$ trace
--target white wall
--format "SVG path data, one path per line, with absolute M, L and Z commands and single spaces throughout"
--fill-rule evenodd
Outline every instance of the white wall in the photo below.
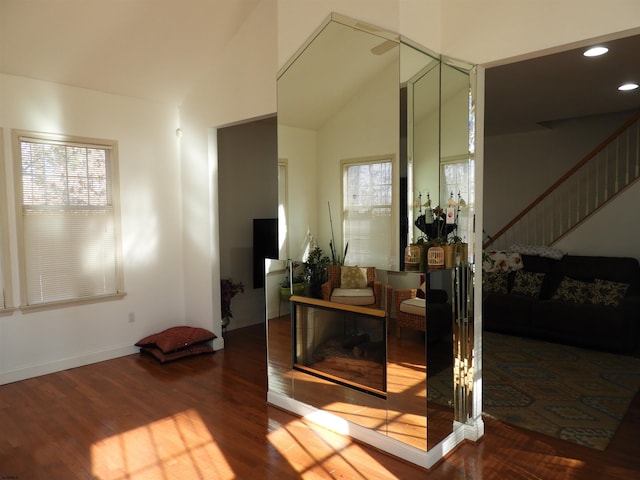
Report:
M 210 70 L 193 89 L 180 108 L 180 124 L 184 132 L 181 142 L 181 163 L 183 199 L 184 237 L 185 312 L 187 322 L 213 330 L 220 337 L 220 271 L 217 186 L 218 181 L 215 128 L 271 114 L 276 111 L 276 0 L 262 0 L 224 51 L 224 56 L 211 66 Z M 244 299 L 239 295 L 234 300 L 234 308 L 239 308 Z M 224 343 L 219 337 L 214 343 L 214 348 L 221 348 Z
M 0 75 L 0 125 L 4 130 L 4 152 L 9 202 L 11 257 L 14 291 L 14 305 L 19 305 L 18 271 L 15 224 L 15 204 L 12 185 L 11 128 L 118 140 L 125 286 L 126 296 L 119 300 L 27 313 L 16 312 L 12 315 L 0 317 L 0 384 L 48 372 L 80 365 L 137 351 L 132 345 L 143 336 L 171 326 L 184 324 L 184 290 L 182 272 L 182 247 L 178 148 L 176 136 L 177 116 L 175 107 L 7 75 Z M 135 312 L 135 322 L 128 323 L 129 312 Z
M 317 171 L 318 195 L 317 199 L 318 237 L 320 247 L 329 255 L 329 241 L 331 237 L 331 225 L 328 212 L 328 201 L 332 211 L 334 235 L 338 253 L 344 249 L 342 238 L 342 161 L 385 157 L 392 159 L 394 172 L 393 177 L 396 181 L 394 187 L 395 199 L 394 224 L 398 225 L 399 153 L 399 116 L 398 87 L 399 80 L 397 67 L 392 64 L 371 81 L 318 131 L 318 164 Z M 393 239 L 391 252 L 372 252 L 372 265 L 381 268 L 388 268 L 389 257 L 395 255 L 395 265 L 398 266 L 397 252 L 399 248 L 399 234 L 397 229 L 389 233 Z M 347 265 L 350 260 L 347 254 Z
M 269 118 L 264 120 L 218 129 L 219 184 L 218 182 L 220 245 L 220 270 L 221 278 L 232 278 L 234 282 L 242 281 L 245 287 L 244 293 L 239 294 L 232 299 L 232 318 L 228 330 L 263 322 L 265 313 L 265 288 L 254 288 L 253 267 L 253 220 L 263 218 L 277 218 L 278 214 L 277 126 L 275 118 Z
M 558 242 L 554 246 L 573 255 L 622 256 L 637 258 L 640 262 L 640 225 L 637 221 L 640 202 L 640 185 L 636 184 L 633 188 L 627 189 L 608 204 L 595 216 L 588 219 L 573 232 Z
M 296 260 L 302 260 L 308 250 L 309 235 L 317 237 L 318 231 L 317 197 L 318 193 L 317 171 L 318 167 L 317 156 L 317 133 L 311 130 L 278 125 L 279 147 L 280 160 L 285 160 L 287 164 L 287 193 L 288 203 L 287 236 L 289 258 Z

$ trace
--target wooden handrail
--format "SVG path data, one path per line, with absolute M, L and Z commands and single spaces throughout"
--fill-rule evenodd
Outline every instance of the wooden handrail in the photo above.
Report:
M 634 123 L 640 119 L 640 110 L 635 113 L 602 142 L 581 160 L 571 168 L 518 214 L 487 241 L 483 244 L 483 248 L 487 248 L 512 227 L 547 197 L 562 184 L 573 175 L 589 161 L 602 151 Z

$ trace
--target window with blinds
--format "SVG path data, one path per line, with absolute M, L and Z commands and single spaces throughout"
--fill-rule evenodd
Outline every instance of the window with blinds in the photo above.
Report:
M 474 184 L 475 173 L 474 170 L 475 163 L 469 160 L 469 156 L 462 156 L 441 159 L 441 179 L 442 191 L 446 195 L 450 196 L 457 202 L 459 198 L 464 199 L 468 206 L 472 206 L 475 197 Z M 469 208 L 459 210 L 457 233 L 465 242 L 469 242 L 473 233 L 473 226 L 469 216 Z M 445 200 L 441 199 L 442 203 L 446 204 Z
M 388 264 L 389 257 L 392 253 L 393 238 L 392 213 L 392 163 L 389 158 L 375 160 L 351 162 L 347 161 L 343 162 L 343 228 L 344 244 L 349 243 L 346 264 L 364 266 L 384 266 Z
M 119 217 L 116 199 L 117 146 L 116 142 L 27 134 L 22 133 L 15 138 L 18 150 L 17 187 L 18 204 L 20 208 L 19 219 L 23 225 L 20 230 L 22 301 L 25 306 L 29 306 L 117 295 L 122 293 L 122 267 L 120 259 Z

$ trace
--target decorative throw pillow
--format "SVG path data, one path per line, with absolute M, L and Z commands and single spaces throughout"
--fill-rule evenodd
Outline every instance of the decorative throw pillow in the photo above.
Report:
M 156 347 L 164 353 L 168 353 L 199 343 L 214 339 L 217 336 L 212 332 L 203 328 L 186 326 L 180 326 L 176 327 L 172 327 L 161 332 L 153 334 L 138 341 L 135 345 L 141 347 Z
M 341 266 L 341 288 L 351 289 L 356 288 L 367 288 L 367 277 L 366 273 L 367 269 L 363 267 L 351 267 Z
M 549 258 L 559 260 L 564 256 L 564 252 L 556 248 L 545 246 L 539 246 L 525 245 L 515 244 L 510 246 L 510 250 L 525 255 L 537 256 Z
M 600 279 L 596 279 L 592 287 L 591 294 L 591 303 L 616 307 L 626 294 L 630 284 L 613 282 Z
M 499 293 L 504 294 L 508 293 L 508 273 L 504 271 L 493 271 L 495 272 L 490 272 L 483 275 L 483 288 L 484 292 L 489 293 Z
M 552 298 L 553 299 L 567 302 L 578 303 L 586 303 L 592 291 L 592 284 L 589 282 L 582 281 L 567 277 L 563 277 L 557 289 Z
M 165 363 L 187 357 L 192 356 L 216 352 L 206 343 L 200 343 L 170 352 L 166 353 L 155 347 L 141 347 L 141 352 L 151 355 L 157 359 L 161 363 Z
M 492 272 L 503 271 L 507 272 L 520 270 L 524 267 L 520 253 L 505 251 L 487 251 L 483 257 L 483 270 L 486 272 Z
M 542 283 L 544 279 L 544 273 L 520 270 L 516 272 L 513 286 L 510 293 L 515 294 L 527 296 L 538 297 L 540 293 Z

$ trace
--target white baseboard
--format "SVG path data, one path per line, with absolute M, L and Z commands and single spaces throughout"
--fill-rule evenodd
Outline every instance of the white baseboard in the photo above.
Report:
M 22 380 L 82 366 L 128 355 L 134 354 L 139 352 L 139 348 L 134 346 L 125 346 L 103 351 L 90 353 L 74 357 L 67 358 L 43 364 L 32 365 L 12 371 L 6 372 L 0 374 L 0 385 L 11 383 Z
M 387 453 L 427 469 L 431 468 L 467 438 L 468 433 L 462 424 L 455 425 L 454 431 L 443 440 L 427 452 L 410 446 L 395 439 L 343 419 L 335 415 L 300 402 L 276 392 L 267 391 L 267 403 L 291 412 L 325 428 L 361 441 Z

